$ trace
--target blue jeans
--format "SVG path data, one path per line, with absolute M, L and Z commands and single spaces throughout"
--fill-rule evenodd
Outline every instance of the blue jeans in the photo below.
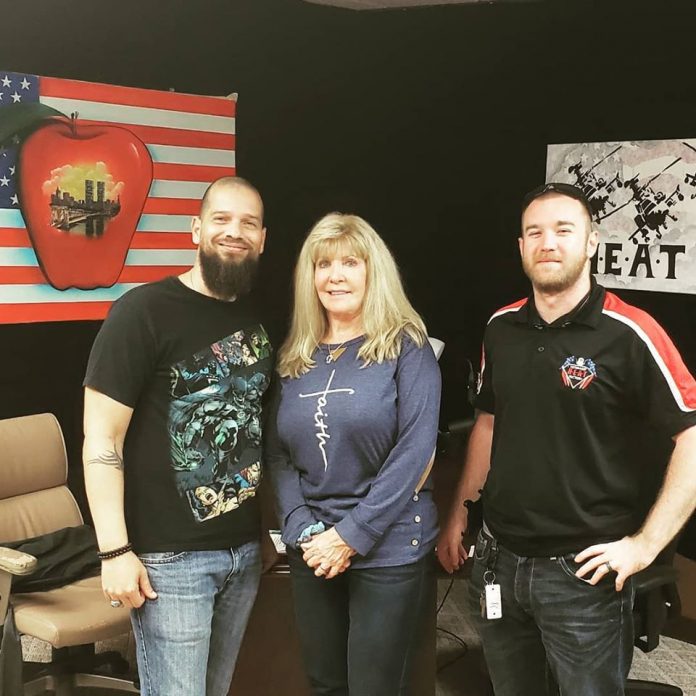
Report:
M 298 630 L 305 665 L 313 696 L 399 696 L 410 694 L 410 672 L 422 635 L 421 629 L 428 611 L 435 611 L 436 591 L 434 560 L 430 555 L 413 564 L 390 567 L 349 569 L 331 580 L 316 577 L 296 551 L 288 548 L 288 554 Z
M 237 658 L 247 623 L 257 593 L 261 568 L 260 545 L 256 541 L 226 550 L 149 553 L 138 555 L 148 572 L 151 583 L 158 595 L 157 600 L 147 600 L 143 606 L 131 613 L 136 643 L 141 695 L 149 696 L 226 696 L 229 690 Z
M 532 558 L 518 556 L 498 544 L 482 530 L 477 540 L 474 565 L 470 583 L 470 604 L 481 634 L 485 656 L 496 696 L 541 696 L 559 693 L 563 696 L 622 696 L 633 654 L 632 585 L 630 578 L 620 593 L 615 591 L 613 574 L 593 586 L 573 575 L 580 566 L 573 561 L 575 553 L 549 558 L 540 557 Z M 484 574 L 489 567 L 493 568 L 496 583 L 501 584 L 502 618 L 490 621 L 481 617 L 480 597 L 484 586 Z

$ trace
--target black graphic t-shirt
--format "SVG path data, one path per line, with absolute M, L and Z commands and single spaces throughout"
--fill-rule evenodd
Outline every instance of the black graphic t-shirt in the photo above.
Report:
M 261 478 L 261 399 L 269 383 L 273 348 L 247 297 L 228 303 L 199 294 L 172 277 L 131 290 L 115 303 L 95 340 L 83 384 L 134 409 L 124 445 L 125 487 L 125 513 L 130 538 L 137 552 L 217 549 L 240 545 L 259 536 L 259 513 L 255 494 Z

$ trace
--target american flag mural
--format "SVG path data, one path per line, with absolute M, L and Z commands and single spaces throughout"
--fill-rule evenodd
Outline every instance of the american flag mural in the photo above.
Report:
M 190 234 L 190 218 L 198 212 L 200 198 L 210 182 L 222 176 L 235 174 L 235 100 L 98 84 L 0 71 L 0 132 L 5 136 L 21 108 L 31 111 L 52 108 L 51 115 L 29 131 L 13 133 L 0 144 L 0 323 L 102 319 L 113 301 L 134 286 L 184 271 L 193 263 L 195 253 Z

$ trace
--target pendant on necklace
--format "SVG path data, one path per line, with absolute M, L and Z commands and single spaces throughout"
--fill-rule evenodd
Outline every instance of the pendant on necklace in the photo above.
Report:
M 338 360 L 346 349 L 344 346 L 341 346 L 334 351 L 330 351 L 325 360 L 326 364 L 330 364 Z

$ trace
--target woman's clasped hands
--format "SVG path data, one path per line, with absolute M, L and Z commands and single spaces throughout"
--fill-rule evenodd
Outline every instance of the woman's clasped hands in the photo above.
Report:
M 303 551 L 303 558 L 307 565 L 314 570 L 316 576 L 331 579 L 343 572 L 350 566 L 351 558 L 357 552 L 345 542 L 334 528 L 332 528 L 324 532 L 314 535 L 308 542 L 300 544 Z

